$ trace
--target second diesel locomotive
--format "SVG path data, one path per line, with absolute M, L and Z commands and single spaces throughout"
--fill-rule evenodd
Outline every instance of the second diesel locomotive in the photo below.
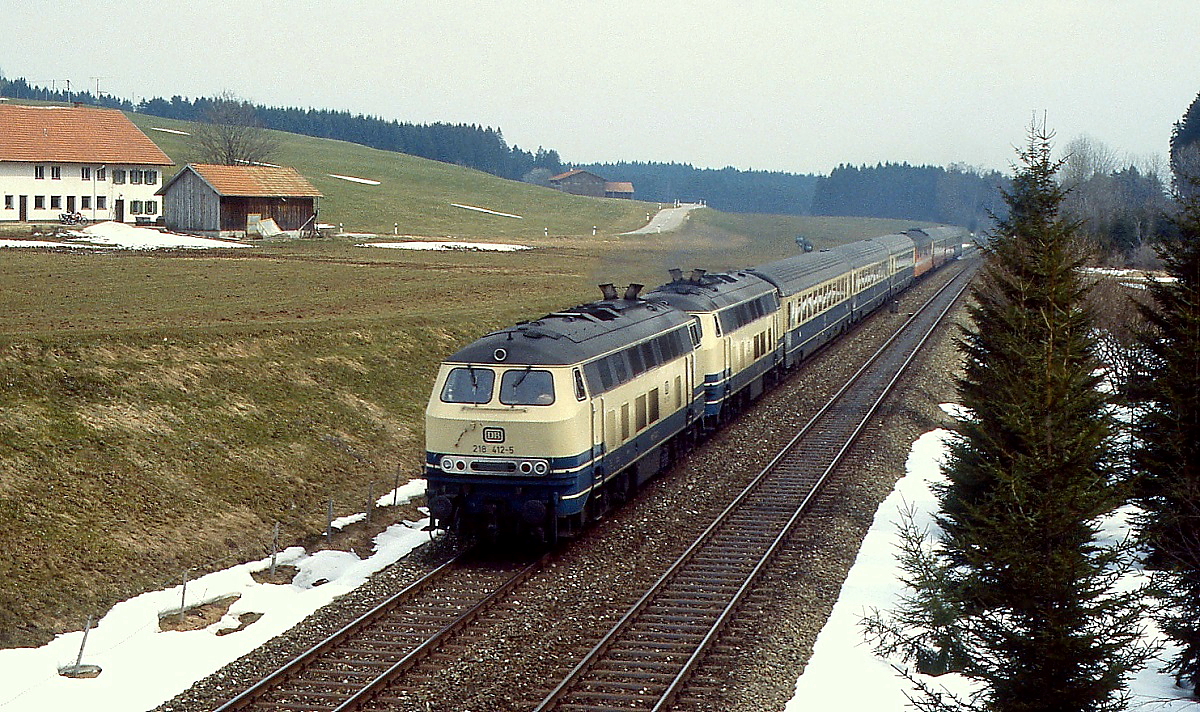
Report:
M 822 251 L 805 253 L 746 270 L 718 273 L 671 271 L 671 281 L 642 296 L 641 285 L 631 285 L 620 295 L 612 285 L 602 285 L 603 299 L 490 333 L 449 357 L 441 366 L 426 411 L 426 458 L 427 496 L 433 526 L 471 536 L 495 537 L 524 531 L 549 541 L 576 534 L 590 521 L 628 498 L 650 477 L 669 466 L 682 451 L 763 392 L 766 387 L 834 337 L 909 286 L 914 279 L 961 255 L 964 232 L 956 228 L 926 228 L 873 238 Z

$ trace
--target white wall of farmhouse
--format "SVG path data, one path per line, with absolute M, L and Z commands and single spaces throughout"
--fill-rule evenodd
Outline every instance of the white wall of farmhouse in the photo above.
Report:
M 125 222 L 134 223 L 140 218 L 154 222 L 160 216 L 162 208 L 161 198 L 153 194 L 163 183 L 162 166 L 152 165 L 67 163 L 0 161 L 0 221 L 58 222 L 60 213 L 75 211 L 94 221 L 121 219 Z M 25 213 L 22 217 L 22 203 Z

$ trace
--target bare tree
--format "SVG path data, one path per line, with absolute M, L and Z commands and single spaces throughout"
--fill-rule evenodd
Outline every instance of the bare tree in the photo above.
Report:
M 199 162 L 228 165 L 251 165 L 268 162 L 279 149 L 279 141 L 273 133 L 263 127 L 252 105 L 227 91 L 214 99 L 205 113 L 205 119 L 194 131 L 196 158 Z

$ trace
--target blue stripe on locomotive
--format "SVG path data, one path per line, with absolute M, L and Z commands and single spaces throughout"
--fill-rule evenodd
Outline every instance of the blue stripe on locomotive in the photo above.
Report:
M 557 515 L 561 517 L 580 513 L 593 489 L 636 461 L 685 428 L 687 421 L 686 408 L 671 414 L 611 452 L 606 452 L 603 445 L 597 446 L 598 453 L 594 458 L 591 450 L 572 456 L 551 458 L 549 474 L 539 477 L 521 476 L 469 475 L 447 474 L 438 465 L 443 453 L 426 452 L 426 476 L 429 489 L 440 492 L 445 485 L 456 489 L 466 485 L 471 488 L 462 505 L 467 512 L 477 513 L 490 504 L 502 504 L 515 511 L 526 501 L 535 500 L 557 503 Z M 518 487 L 523 494 L 513 494 Z

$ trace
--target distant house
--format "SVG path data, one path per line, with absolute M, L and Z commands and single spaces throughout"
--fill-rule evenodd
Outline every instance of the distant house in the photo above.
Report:
M 632 199 L 634 194 L 634 188 L 632 182 L 605 182 L 605 197 L 628 199 Z
M 315 233 L 319 197 L 323 195 L 293 168 L 276 166 L 235 166 L 204 164 L 188 164 L 157 192 L 163 199 L 163 212 L 166 225 L 170 230 L 215 237 L 255 237 L 274 232 L 264 228 L 273 222 L 279 231 L 293 235 Z
M 0 103 L 0 221 L 57 222 L 62 212 L 79 212 L 92 221 L 153 222 L 160 216 L 159 201 L 154 197 L 164 171 L 174 162 L 119 110 L 82 107 L 29 106 Z

